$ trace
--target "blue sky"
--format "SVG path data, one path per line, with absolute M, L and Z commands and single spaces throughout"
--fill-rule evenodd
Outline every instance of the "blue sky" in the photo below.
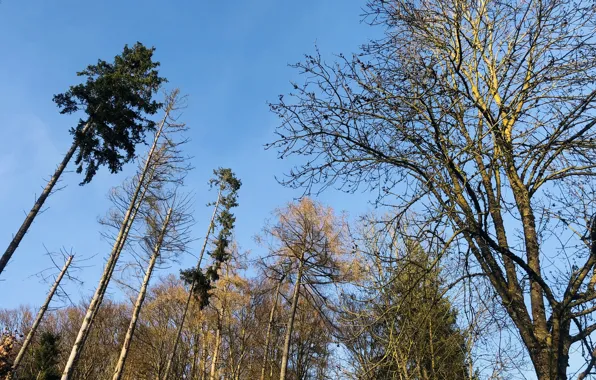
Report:
M 274 178 L 290 168 L 289 162 L 276 159 L 275 152 L 263 150 L 263 144 L 271 140 L 277 121 L 265 103 L 290 90 L 290 82 L 298 74 L 286 64 L 297 62 L 304 54 L 314 52 L 315 42 L 324 54 L 356 52 L 358 45 L 379 32 L 361 23 L 361 1 L 315 0 L 295 2 L 271 0 L 251 1 L 104 1 L 100 2 L 3 0 L 0 5 L 0 44 L 3 52 L 0 64 L 0 126 L 2 133 L 0 156 L 0 242 L 5 248 L 44 183 L 72 142 L 68 130 L 76 120 L 71 117 L 60 115 L 51 99 L 53 94 L 62 92 L 79 80 L 74 74 L 99 58 L 109 60 L 121 52 L 123 45 L 138 42 L 157 47 L 156 58 L 162 63 L 161 73 L 169 79 L 168 88 L 179 87 L 188 97 L 188 106 L 181 119 L 189 125 L 191 141 L 187 147 L 196 168 L 188 180 L 189 190 L 196 192 L 196 237 L 203 236 L 211 211 L 203 206 L 214 195 L 207 192 L 207 182 L 214 167 L 231 167 L 243 181 L 236 233 L 240 246 L 257 254 L 262 252 L 251 240 L 272 210 L 301 194 L 279 186 Z M 102 170 L 90 184 L 83 187 L 77 185 L 81 177 L 73 172 L 62 175 L 65 189 L 53 195 L 46 204 L 49 208 L 38 217 L 2 276 L 0 307 L 14 307 L 20 304 L 38 305 L 45 297 L 48 285 L 29 277 L 52 264 L 44 254 L 44 245 L 53 252 L 65 246 L 83 257 L 95 256 L 78 275 L 85 282 L 82 287 L 69 286 L 73 301 L 91 295 L 101 273 L 104 260 L 111 244 L 101 239 L 97 219 L 108 210 L 107 191 L 133 173 L 134 165 L 129 165 L 123 173 L 113 176 Z M 347 210 L 354 216 L 369 209 L 366 195 L 350 196 L 331 190 L 319 199 L 339 210 Z M 194 258 L 182 258 L 180 268 L 192 265 Z M 179 272 L 178 264 L 158 275 Z

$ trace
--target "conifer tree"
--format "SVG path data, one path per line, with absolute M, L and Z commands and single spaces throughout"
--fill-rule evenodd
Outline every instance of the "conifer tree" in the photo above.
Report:
M 241 186 L 241 182 L 229 168 L 220 168 L 214 171 L 214 178 L 210 180 L 210 186 L 218 189 L 217 199 L 213 205 L 214 209 L 212 216 L 198 260 L 196 267 L 181 271 L 181 278 L 190 286 L 181 321 L 179 321 L 177 332 L 175 336 L 173 348 L 167 363 L 163 380 L 167 380 L 169 375 L 187 314 L 193 298 L 198 302 L 201 310 L 209 304 L 210 291 L 219 277 L 218 271 L 231 257 L 228 249 L 236 217 L 231 213 L 231 209 L 238 206 L 237 200 L 238 192 Z M 203 257 L 212 232 L 216 226 L 220 227 L 213 249 L 209 254 L 214 259 L 204 274 L 201 268 Z
M 51 332 L 45 331 L 40 335 L 40 339 L 37 347 L 34 349 L 33 354 L 32 372 L 36 375 L 36 380 L 56 380 L 60 379 L 60 373 L 58 367 L 60 351 L 60 336 Z
M 342 340 L 351 358 L 357 379 L 410 379 L 414 380 L 433 379 L 475 379 L 475 373 L 471 370 L 465 332 L 457 325 L 457 311 L 446 294 L 448 288 L 443 274 L 440 257 L 425 250 L 421 243 L 398 231 L 393 231 L 386 241 L 379 237 L 367 236 L 365 241 L 368 272 L 358 287 L 344 301 L 344 311 L 341 318 Z M 386 233 L 374 231 L 378 236 Z
M 107 166 L 112 173 L 120 172 L 124 164 L 135 158 L 135 146 L 144 141 L 146 132 L 155 130 L 155 122 L 147 117 L 153 115 L 161 108 L 162 104 L 152 99 L 154 95 L 166 80 L 158 75 L 159 62 L 152 61 L 154 48 L 148 48 L 138 42 L 132 47 L 125 46 L 121 55 L 116 56 L 112 63 L 101 60 L 95 65 L 90 65 L 76 75 L 87 78 L 84 83 L 70 87 L 65 93 L 55 95 L 53 99 L 62 114 L 71 114 L 81 111 L 86 114 L 70 132 L 73 136 L 73 143 L 35 203 L 0 259 L 0 274 L 2 273 L 23 238 L 55 186 L 69 162 L 76 153 L 75 164 L 77 173 L 85 172 L 81 185 L 90 183 L 100 166 Z

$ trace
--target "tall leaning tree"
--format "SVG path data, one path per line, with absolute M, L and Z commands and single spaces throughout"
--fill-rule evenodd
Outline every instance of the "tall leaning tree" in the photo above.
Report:
M 170 124 L 153 159 L 153 179 L 147 182 L 147 193 L 138 213 L 142 228 L 137 238 L 133 237 L 127 244 L 136 261 L 147 262 L 129 323 L 112 379 L 119 380 L 123 377 L 126 362 L 132 343 L 153 272 L 160 266 L 168 263 L 186 251 L 191 240 L 190 233 L 193 222 L 190 205 L 192 198 L 181 193 L 180 189 L 184 184 L 184 180 L 192 168 L 189 163 L 189 157 L 184 154 L 183 146 L 188 140 L 180 135 L 186 128 L 184 124 Z M 112 196 L 116 207 L 110 214 L 111 220 L 106 221 L 116 232 L 126 211 L 126 200 L 131 198 L 135 190 L 134 183 L 120 187 Z M 139 244 L 128 244 L 137 239 Z
M 123 185 L 124 191 L 111 190 L 111 200 L 116 206 L 110 216 L 114 224 L 116 233 L 112 236 L 113 240 L 112 250 L 107 258 L 102 275 L 88 306 L 68 359 L 63 370 L 62 379 L 66 380 L 74 377 L 76 366 L 81 356 L 95 319 L 99 311 L 122 252 L 129 242 L 130 232 L 135 230 L 135 222 L 147 204 L 155 190 L 171 179 L 173 173 L 176 178 L 177 167 L 181 164 L 179 153 L 169 154 L 168 151 L 173 148 L 176 153 L 178 149 L 172 135 L 180 131 L 185 127 L 175 122 L 173 115 L 178 108 L 180 99 L 178 90 L 174 90 L 166 98 L 163 119 L 159 122 L 154 135 L 153 142 L 143 162 L 139 162 L 137 173 Z
M 155 129 L 155 122 L 147 118 L 157 112 L 163 106 L 152 98 L 165 80 L 158 73 L 159 62 L 152 61 L 154 48 L 148 48 L 138 42 L 133 47 L 125 46 L 123 52 L 115 57 L 112 63 L 101 60 L 76 74 L 81 77 L 87 77 L 85 82 L 71 87 L 64 93 L 55 95 L 53 99 L 62 114 L 72 114 L 81 111 L 86 115 L 69 131 L 73 137 L 73 143 L 53 174 L 0 259 L 0 275 L 11 258 L 72 158 L 76 155 L 75 161 L 77 173 L 85 172 L 81 185 L 90 183 L 100 166 L 107 166 L 112 173 L 120 172 L 124 164 L 135 158 L 135 146 L 145 140 L 145 133 Z
M 571 373 L 569 355 L 572 349 L 586 359 L 577 377 L 586 378 L 595 373 L 596 353 L 591 337 L 596 328 L 596 223 L 594 219 L 596 161 L 596 8 L 592 3 L 563 0 L 431 0 L 425 1 L 369 0 L 368 21 L 384 30 L 384 36 L 365 44 L 353 57 L 339 55 L 334 63 L 326 63 L 317 52 L 296 66 L 306 80 L 294 86 L 292 93 L 270 107 L 281 117 L 277 140 L 270 144 L 283 156 L 303 156 L 305 162 L 290 172 L 285 184 L 317 191 L 333 185 L 349 192 L 361 188 L 373 189 L 383 203 L 393 203 L 398 215 L 413 209 L 419 218 L 420 233 L 432 234 L 436 226 L 448 226 L 449 235 L 444 237 L 447 248 L 469 268 L 477 269 L 488 279 L 529 354 L 538 379 L 566 379 Z

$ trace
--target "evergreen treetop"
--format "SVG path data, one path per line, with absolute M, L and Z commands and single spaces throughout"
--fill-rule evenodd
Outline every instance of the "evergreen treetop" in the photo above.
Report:
M 112 63 L 101 60 L 95 65 L 90 65 L 76 75 L 88 77 L 85 82 L 71 87 L 64 93 L 54 95 L 53 99 L 62 114 L 70 114 L 83 110 L 88 116 L 79 120 L 78 125 L 70 130 L 78 147 L 76 161 L 78 174 L 85 171 L 85 176 L 81 184 L 89 183 L 101 165 L 107 165 L 112 173 L 119 172 L 123 165 L 135 157 L 135 146 L 144 140 L 146 132 L 155 128 L 155 122 L 146 117 L 154 114 L 162 107 L 161 103 L 153 100 L 153 96 L 167 79 L 159 76 L 157 69 L 160 63 L 152 60 L 155 49 L 146 47 L 138 41 L 133 47 L 125 46 L 123 52 L 114 58 Z

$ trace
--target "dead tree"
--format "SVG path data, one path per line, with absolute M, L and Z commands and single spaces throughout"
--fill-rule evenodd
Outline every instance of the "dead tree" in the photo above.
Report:
M 124 247 L 138 212 L 142 206 L 148 193 L 155 184 L 159 184 L 159 177 L 160 165 L 168 165 L 162 161 L 163 152 L 167 150 L 169 141 L 166 135 L 170 127 L 177 131 L 181 129 L 179 125 L 172 122 L 172 113 L 177 109 L 178 93 L 176 89 L 168 97 L 163 117 L 155 133 L 153 143 L 143 164 L 132 183 L 133 189 L 130 193 L 128 205 L 121 220 L 119 230 L 114 242 L 113 247 L 94 295 L 91 300 L 62 375 L 62 380 L 67 380 L 72 376 L 76 363 L 82 351 L 95 317 L 103 300 L 106 291 L 121 253 Z M 165 142 L 161 144 L 162 137 Z
M 19 366 L 26 353 L 31 341 L 37 330 L 58 288 L 72 261 L 74 256 L 69 255 L 61 271 L 57 277 L 48 294 L 45 301 L 39 310 L 35 320 L 20 349 L 12 365 L 12 373 L 15 374 Z
M 127 332 L 122 347 L 113 377 L 113 380 L 120 380 L 122 376 L 126 360 L 137 322 L 146 293 L 149 282 L 154 268 L 160 253 L 163 242 L 169 226 L 172 209 L 171 207 L 168 211 L 161 230 L 149 261 L 141 287 L 139 291 Z

